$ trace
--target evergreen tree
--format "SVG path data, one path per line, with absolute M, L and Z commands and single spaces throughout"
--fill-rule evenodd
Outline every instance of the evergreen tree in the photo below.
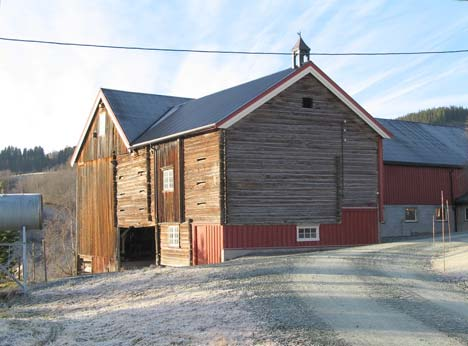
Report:
M 452 106 L 448 107 L 440 107 L 423 110 L 414 113 L 410 113 L 397 119 L 401 120 L 419 122 L 425 123 L 442 125 L 459 126 L 464 126 L 468 118 L 468 108 Z

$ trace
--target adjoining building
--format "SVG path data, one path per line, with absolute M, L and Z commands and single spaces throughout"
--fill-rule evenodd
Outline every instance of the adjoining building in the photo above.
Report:
M 360 245 L 379 242 L 379 221 L 383 216 L 383 176 L 382 139 L 390 139 L 390 133 L 309 59 L 309 49 L 300 38 L 293 50 L 293 67 L 198 99 L 193 99 L 104 89 L 100 90 L 72 159 L 72 164 L 77 166 L 77 205 L 78 249 L 82 270 L 92 272 L 115 271 L 130 261 L 172 265 L 188 265 L 220 262 L 243 254 L 281 249 Z
M 380 123 L 392 133 L 392 138 L 384 140 L 383 146 L 384 168 L 384 221 L 381 225 L 381 238 L 397 237 L 431 233 L 433 222 L 431 218 L 435 217 L 435 229 L 438 234 L 441 230 L 442 209 L 441 202 L 441 190 L 444 194 L 444 204 L 448 201 L 449 207 L 443 219 L 450 219 L 451 232 L 468 230 L 468 177 L 467 173 L 468 155 L 468 142 L 464 128 L 456 127 L 442 126 L 388 119 L 378 119 Z

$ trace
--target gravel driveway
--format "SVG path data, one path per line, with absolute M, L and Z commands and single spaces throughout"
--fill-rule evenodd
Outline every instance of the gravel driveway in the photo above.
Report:
M 431 270 L 431 260 L 441 255 L 441 245 L 433 246 L 431 238 L 337 250 L 289 255 L 243 258 L 215 266 L 204 266 L 188 268 L 157 268 L 66 280 L 35 288 L 30 295 L 0 305 L 0 345 L 216 345 L 468 345 L 468 281 L 457 281 Z M 468 235 L 454 235 L 450 249 L 459 255 L 465 249 L 468 257 Z

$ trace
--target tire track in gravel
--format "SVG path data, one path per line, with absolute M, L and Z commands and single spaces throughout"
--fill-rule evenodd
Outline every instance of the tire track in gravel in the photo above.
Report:
M 262 331 L 260 334 L 256 335 L 258 344 L 290 345 L 333 346 L 349 346 L 350 344 L 341 339 L 331 326 L 318 316 L 312 307 L 304 303 L 291 285 L 293 269 L 297 257 L 289 255 L 269 258 L 252 258 L 245 261 L 251 264 L 241 263 L 241 271 L 233 271 L 224 276 L 230 288 L 236 290 L 244 290 L 244 297 L 245 307 L 251 315 L 255 316 Z
M 450 287 L 444 287 L 444 278 L 429 271 L 431 258 L 435 251 L 432 245 L 423 242 L 414 244 L 395 246 L 390 254 L 383 251 L 368 252 L 361 256 L 349 258 L 361 273 L 362 280 L 366 283 L 368 293 L 376 302 L 421 322 L 426 326 L 445 334 L 449 339 L 453 339 L 468 346 L 468 313 L 462 314 L 447 307 L 447 302 L 427 298 L 433 291 L 435 298 L 440 290 L 447 289 L 446 295 L 454 295 L 458 292 L 452 292 Z M 464 300 L 461 295 L 460 302 Z

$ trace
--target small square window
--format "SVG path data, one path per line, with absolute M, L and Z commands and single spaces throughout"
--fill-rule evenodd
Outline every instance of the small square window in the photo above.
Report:
M 172 226 L 168 226 L 168 242 L 169 246 L 174 247 L 180 247 L 180 233 L 179 226 L 177 225 L 170 225 Z
M 172 168 L 163 169 L 163 191 L 166 192 L 170 192 L 174 190 L 174 173 Z
M 319 227 L 320 226 L 317 225 L 313 226 L 297 226 L 297 241 L 301 242 L 302 241 L 319 241 Z
M 405 222 L 417 222 L 417 209 L 413 207 L 409 207 L 411 208 L 405 208 Z
M 313 108 L 313 102 L 312 98 L 308 97 L 304 97 L 303 99 L 302 97 L 302 107 L 305 108 Z

